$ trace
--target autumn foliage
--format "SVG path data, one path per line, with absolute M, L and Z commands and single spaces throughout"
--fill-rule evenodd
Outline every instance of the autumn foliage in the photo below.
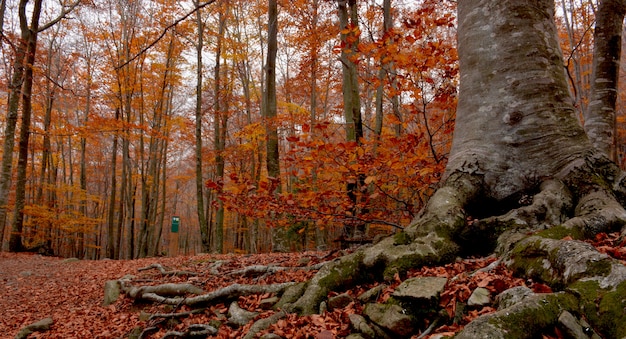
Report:
M 170 220 L 174 215 L 181 219 L 178 254 L 217 250 L 241 253 L 270 251 L 273 229 L 285 229 L 289 250 L 333 249 L 354 225 L 368 225 L 365 240 L 396 231 L 409 223 L 435 189 L 445 167 L 452 136 L 459 79 L 455 37 L 456 17 L 454 2 L 427 0 L 405 5 L 393 2 L 388 13 L 376 3 L 358 3 L 359 23 L 343 32 L 339 27 L 335 1 L 279 1 L 277 81 L 277 118 L 270 122 L 261 115 L 266 47 L 267 3 L 231 0 L 226 7 L 220 0 L 201 3 L 164 1 L 97 1 L 81 4 L 72 11 L 71 20 L 62 19 L 39 33 L 34 73 L 33 118 L 25 189 L 24 228 L 20 233 L 24 247 L 64 256 L 129 258 L 169 254 Z M 570 1 L 559 20 L 564 57 L 578 109 L 584 110 L 588 99 L 592 42 L 593 9 L 589 4 Z M 364 137 L 356 141 L 347 141 L 343 104 L 340 55 L 350 47 L 350 59 L 357 67 Z M 6 8 L 2 45 L 4 62 L 0 69 L 0 105 L 7 106 L 16 44 L 20 38 L 16 8 Z M 281 178 L 267 176 L 265 149 L 267 126 L 278 127 Z M 196 147 L 201 147 L 200 192 L 209 226 L 209 239 L 201 243 L 197 208 Z M 15 210 L 14 183 L 9 184 L 6 222 L 2 224 L 1 240 L 8 241 Z M 195 81 L 202 76 L 200 117 L 196 121 Z M 224 208 L 224 237 L 217 237 L 216 222 L 219 209 Z M 41 22 L 54 19 L 54 7 L 43 13 Z M 202 51 L 202 68 L 197 67 L 197 48 Z M 354 41 L 341 41 L 340 36 L 349 33 Z M 198 47 L 198 35 L 202 33 L 205 45 Z M 346 183 L 359 186 L 349 194 Z M 194 125 L 199 121 L 199 135 L 194 137 Z M 202 25 L 193 19 L 198 12 Z M 274 194 L 279 183 L 281 194 Z

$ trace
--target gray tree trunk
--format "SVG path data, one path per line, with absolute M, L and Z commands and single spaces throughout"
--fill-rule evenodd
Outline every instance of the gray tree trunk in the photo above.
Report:
M 616 113 L 617 86 L 619 77 L 621 50 L 621 41 L 624 16 L 626 12 L 626 0 L 602 0 L 598 6 L 596 13 L 596 24 L 594 32 L 594 44 L 593 73 L 591 85 L 591 96 L 588 108 L 585 112 L 584 119 L 584 128 L 594 146 L 607 154 L 611 160 L 617 161 L 617 146 Z
M 224 112 L 222 103 L 224 92 L 222 88 L 221 60 L 223 43 L 226 25 L 226 13 L 227 7 L 222 5 L 219 10 L 219 28 L 217 37 L 216 58 L 214 72 L 214 131 L 215 167 L 215 176 L 219 182 L 223 183 L 225 178 L 225 160 L 224 156 L 227 125 L 227 114 L 225 109 Z M 215 246 L 214 248 L 216 253 L 223 253 L 224 231 L 224 221 L 225 213 L 223 201 L 216 196 L 217 209 L 215 212 L 215 224 L 214 228 L 215 232 Z
M 204 44 L 204 23 L 202 19 L 201 11 L 197 9 L 196 14 L 197 36 L 196 49 L 197 67 L 196 74 L 197 78 L 196 85 L 195 127 L 195 161 L 196 187 L 197 213 L 202 243 L 202 250 L 208 253 L 210 250 L 210 239 L 208 222 L 208 218 L 205 207 L 204 198 L 205 189 L 204 184 L 202 150 L 203 143 L 202 138 L 203 97 L 203 60 L 202 55 Z M 194 0 L 194 5 L 198 8 L 199 2 Z
M 598 252 L 587 244 L 563 237 L 579 239 L 591 237 L 598 233 L 624 229 L 626 212 L 620 203 L 624 203 L 626 175 L 589 141 L 577 119 L 566 79 L 554 18 L 554 0 L 460 0 L 458 4 L 458 44 L 461 78 L 453 146 L 443 182 L 414 221 L 401 232 L 374 245 L 360 250 L 324 267 L 312 278 L 300 299 L 293 304 L 293 310 L 303 313 L 316 313 L 329 292 L 376 279 L 392 279 L 412 268 L 454 260 L 458 255 L 497 252 L 504 262 L 517 272 L 548 284 L 560 292 L 541 296 L 518 303 L 493 314 L 480 317 L 465 328 L 458 338 L 534 338 L 553 329 L 563 311 L 580 313 L 606 338 L 622 338 L 626 336 L 626 315 L 621 307 L 606 310 L 606 304 L 626 299 L 626 267 L 618 261 Z M 528 314 L 536 315 L 541 321 L 529 321 Z
M 268 174 L 272 183 L 276 195 L 280 194 L 282 190 L 280 170 L 279 145 L 278 132 L 277 110 L 276 87 L 276 67 L 277 45 L 278 15 L 277 0 L 269 0 L 268 5 L 268 30 L 267 53 L 267 61 L 265 67 L 265 79 L 266 85 L 262 105 L 266 127 L 266 163 Z M 277 252 L 284 252 L 287 250 L 286 237 L 286 230 L 279 226 L 272 228 L 272 251 Z

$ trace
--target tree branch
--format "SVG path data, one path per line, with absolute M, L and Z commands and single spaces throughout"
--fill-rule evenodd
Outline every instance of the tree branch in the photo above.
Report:
M 210 0 L 202 4 L 198 4 L 195 8 L 184 15 L 169 25 L 161 32 L 157 38 L 148 45 L 140 50 L 138 53 L 120 65 L 116 66 L 115 71 L 127 65 L 145 53 L 162 39 L 168 31 L 175 27 L 197 11 L 215 2 L 217 0 Z

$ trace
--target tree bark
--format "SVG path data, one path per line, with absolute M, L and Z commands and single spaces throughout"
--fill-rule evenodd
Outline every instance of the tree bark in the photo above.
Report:
M 202 250 L 208 253 L 210 250 L 210 239 L 208 223 L 208 217 L 206 213 L 204 197 L 205 188 L 204 185 L 202 149 L 203 142 L 202 137 L 203 98 L 203 60 L 202 55 L 204 44 L 204 23 L 202 19 L 201 11 L 197 9 L 196 14 L 197 35 L 196 50 L 196 61 L 197 65 L 196 76 L 196 94 L 195 117 L 195 164 L 196 184 L 197 214 L 201 237 L 202 246 Z M 199 7 L 199 1 L 194 1 L 194 6 Z
M 277 110 L 276 87 L 276 67 L 277 45 L 278 17 L 278 9 L 276 0 L 269 0 L 268 5 L 268 30 L 267 53 L 267 61 L 265 67 L 265 89 L 262 104 L 262 108 L 264 115 L 266 131 L 266 164 L 269 179 L 275 195 L 279 195 L 282 191 L 280 168 L 280 159 L 278 129 Z M 286 247 L 285 230 L 280 226 L 272 227 L 272 251 L 279 252 L 286 252 Z
M 7 204 L 11 185 L 15 137 L 15 133 L 18 117 L 19 102 L 21 95 L 25 67 L 24 64 L 27 50 L 28 34 L 27 30 L 21 33 L 22 36 L 17 46 L 15 58 L 13 62 L 11 78 L 9 88 L 9 93 L 6 123 L 4 133 L 4 138 L 2 158 L 2 163 L 0 173 L 0 243 L 3 243 L 7 214 Z M 26 21 L 25 13 L 24 17 L 20 16 L 20 20 Z M 28 1 L 21 1 L 24 7 Z M 0 244 L 0 249 L 2 248 L 2 244 Z M 3 1 L 2 5 L 6 5 Z M 27 26 L 22 28 L 27 29 Z
M 30 27 L 26 23 L 25 17 L 26 5 L 27 0 L 20 3 L 20 24 L 22 32 L 22 38 L 27 41 L 27 46 L 24 65 L 25 69 L 24 74 L 24 81 L 21 93 L 22 99 L 22 120 L 20 132 L 19 148 L 17 170 L 16 191 L 14 217 L 12 224 L 12 230 L 9 242 L 9 250 L 15 252 L 23 250 L 22 237 L 22 233 L 25 201 L 26 177 L 26 173 L 28 162 L 28 149 L 30 133 L 30 127 L 32 108 L 32 100 L 31 102 L 33 79 L 33 67 L 36 55 L 37 35 L 39 28 L 39 20 L 41 12 L 42 0 L 37 0 L 34 4 Z
M 223 183 L 225 178 L 225 160 L 224 155 L 227 124 L 227 112 L 223 110 L 222 104 L 224 92 L 222 88 L 221 60 L 223 43 L 226 25 L 226 13 L 223 12 L 228 9 L 224 6 L 220 6 L 219 13 L 219 27 L 216 46 L 216 58 L 214 72 L 214 134 L 215 164 L 215 176 L 219 182 Z M 217 209 L 215 212 L 215 236 L 214 240 L 216 253 L 223 253 L 224 233 L 224 202 L 216 196 Z
M 531 327 L 524 321 L 513 322 L 510 316 L 541 312 L 554 320 L 563 311 L 581 312 L 606 338 L 626 337 L 626 327 L 608 325 L 622 323 L 623 309 L 606 311 L 606 303 L 626 298 L 626 267 L 582 242 L 563 238 L 567 236 L 580 239 L 623 228 L 626 223 L 626 212 L 616 197 L 623 203 L 625 174 L 589 141 L 577 119 L 566 80 L 554 17 L 553 0 L 463 0 L 458 3 L 458 46 L 461 74 L 456 124 L 451 154 L 441 186 L 412 223 L 399 233 L 323 267 L 308 284 L 300 299 L 292 305 L 292 310 L 306 314 L 318 312 L 320 303 L 331 292 L 375 279 L 391 280 L 411 268 L 454 260 L 459 255 L 482 254 L 496 250 L 509 267 L 536 280 L 548 284 L 561 292 L 519 303 L 500 312 L 478 318 L 460 334 L 460 338 L 529 338 L 553 329 L 556 320 L 536 322 Z
M 596 23 L 594 33 L 593 73 L 591 87 L 591 96 L 588 108 L 584 116 L 584 128 L 594 146 L 605 153 L 612 161 L 617 161 L 617 146 L 616 105 L 621 53 L 621 42 L 624 16 L 626 12 L 626 0 L 602 0 L 598 6 L 596 13 Z

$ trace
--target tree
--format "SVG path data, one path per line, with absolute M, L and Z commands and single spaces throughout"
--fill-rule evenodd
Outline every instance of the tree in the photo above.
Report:
M 195 45 L 196 49 L 196 60 L 197 64 L 196 75 L 196 94 L 195 117 L 195 146 L 196 204 L 198 221 L 202 240 L 203 252 L 210 252 L 210 238 L 208 222 L 208 209 L 205 209 L 204 194 L 205 191 L 204 186 L 202 150 L 202 142 L 203 90 L 203 60 L 202 56 L 204 44 L 204 23 L 200 9 L 196 10 L 197 40 Z M 199 7 L 199 2 L 195 1 L 193 6 Z
M 554 20 L 554 0 L 529 1 L 517 0 L 463 0 L 458 3 L 458 47 L 460 62 L 460 93 L 452 150 L 441 185 L 414 221 L 401 232 L 372 246 L 358 251 L 322 268 L 309 283 L 303 294 L 292 307 L 305 314 L 315 313 L 328 292 L 373 279 L 393 279 L 395 275 L 403 275 L 409 268 L 453 260 L 456 256 L 496 251 L 514 271 L 546 283 L 561 292 L 543 298 L 545 306 L 527 302 L 478 319 L 464 329 L 459 338 L 504 338 L 515 330 L 519 338 L 534 337 L 556 322 L 561 310 L 583 313 L 593 326 L 609 338 L 620 338 L 626 335 L 626 327 L 619 325 L 626 317 L 621 309 L 599 308 L 606 302 L 625 299 L 626 278 L 623 265 L 575 240 L 593 236 L 599 232 L 626 229 L 626 212 L 623 207 L 626 190 L 625 176 L 607 156 L 592 145 L 577 118 L 566 78 Z M 513 322 L 510 314 L 530 311 L 538 317 L 530 319 L 519 317 Z
M 269 179 L 272 183 L 273 192 L 277 195 L 281 193 L 282 189 L 281 184 L 279 143 L 277 113 L 276 84 L 276 67 L 277 45 L 278 15 L 277 0 L 269 0 L 268 5 L 268 29 L 267 52 L 267 60 L 265 66 L 265 86 L 262 103 L 262 110 L 266 128 L 266 165 Z M 281 252 L 286 250 L 285 247 L 284 230 L 279 228 L 281 226 L 276 226 L 272 231 L 272 250 Z
M 228 116 L 224 109 L 224 92 L 222 81 L 223 76 L 221 68 L 222 51 L 227 20 L 226 8 L 221 2 L 219 5 L 218 24 L 219 28 L 217 37 L 215 55 L 214 80 L 214 126 L 215 176 L 219 182 L 223 183 L 225 178 L 225 158 L 224 153 L 226 144 L 226 140 Z M 223 253 L 224 236 L 224 206 L 223 201 L 217 199 L 214 203 L 218 206 L 215 215 L 215 252 L 219 253 Z
M 9 245 L 10 251 L 19 251 L 23 249 L 22 238 L 25 199 L 26 179 L 26 169 L 28 162 L 30 126 L 32 107 L 33 66 L 36 59 L 37 37 L 39 33 L 51 27 L 61 20 L 79 4 L 78 2 L 65 6 L 58 17 L 40 26 L 39 21 L 42 9 L 42 0 L 35 1 L 32 12 L 30 25 L 28 24 L 26 14 L 27 0 L 22 0 L 19 4 L 19 18 L 22 42 L 18 48 L 18 56 L 15 61 L 17 68 L 13 76 L 18 86 L 12 88 L 12 95 L 21 96 L 22 108 L 22 121 L 20 133 L 17 169 L 16 198 L 15 211 L 12 223 L 12 230 Z M 7 113 L 9 122 L 6 127 L 5 141 L 3 159 L 3 170 L 0 199 L 6 202 L 6 198 L 8 187 L 12 156 L 6 153 L 12 153 L 12 147 L 15 129 L 14 121 L 17 117 L 18 101 L 11 103 Z M 5 215 L 1 215 L 0 218 L 4 224 Z M 22 54 L 21 48 L 25 48 L 24 54 Z M 18 100 L 17 96 L 9 100 Z M 3 204 L 3 209 L 7 208 Z
M 622 0 L 602 0 L 598 6 L 596 17 L 596 27 L 594 33 L 593 81 L 591 85 L 591 96 L 589 105 L 585 115 L 584 127 L 587 134 L 594 145 L 608 155 L 611 160 L 617 161 L 617 143 L 616 116 L 617 84 L 619 76 L 619 67 L 621 52 L 621 42 L 624 17 L 626 13 L 626 2 Z

